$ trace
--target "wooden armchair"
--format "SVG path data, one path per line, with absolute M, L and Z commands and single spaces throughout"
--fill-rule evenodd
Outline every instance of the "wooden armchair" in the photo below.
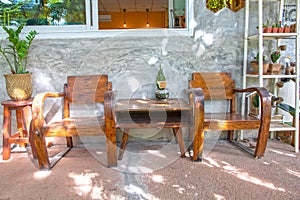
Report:
M 263 157 L 266 147 L 269 134 L 269 130 L 271 113 L 271 97 L 266 89 L 262 87 L 255 87 L 244 89 L 239 89 L 235 88 L 235 83 L 230 74 L 221 72 L 215 73 L 197 72 L 192 74 L 192 80 L 189 81 L 189 88 L 202 88 L 204 96 L 204 101 L 207 100 L 211 101 L 216 100 L 220 101 L 224 100 L 229 102 L 221 104 L 229 107 L 226 111 L 217 113 L 210 113 L 204 109 L 204 113 L 200 113 L 201 117 L 199 119 L 204 120 L 199 124 L 203 123 L 203 130 L 199 138 L 200 148 L 200 156 L 203 151 L 204 141 L 204 131 L 215 130 L 228 131 L 228 139 L 232 142 L 253 155 L 257 158 Z M 245 92 L 247 93 L 252 92 L 257 92 L 260 96 L 261 114 L 259 119 L 248 115 L 238 114 L 236 111 L 236 94 Z M 248 129 L 258 129 L 258 136 L 255 151 L 245 146 L 234 140 L 234 130 L 246 130 Z
M 94 117 L 86 116 L 74 116 L 80 114 L 74 114 L 71 107 L 76 106 L 82 109 L 86 105 L 96 103 L 104 103 L 104 98 L 105 92 L 111 90 L 112 86 L 111 82 L 108 82 L 108 75 L 87 75 L 85 76 L 67 76 L 67 82 L 64 86 L 64 93 L 49 93 L 51 92 L 37 94 L 34 98 L 32 106 L 32 118 L 30 130 L 30 141 L 32 149 L 33 157 L 38 159 L 39 167 L 41 169 L 51 169 L 58 161 L 73 145 L 72 136 L 85 135 L 96 135 L 94 136 L 104 135 L 105 126 L 104 116 L 98 116 Z M 44 109 L 44 103 L 47 98 L 63 98 L 63 118 L 52 122 L 48 122 L 45 118 Z M 68 149 L 60 154 L 57 159 L 50 161 L 47 149 L 45 137 L 66 137 L 66 141 Z

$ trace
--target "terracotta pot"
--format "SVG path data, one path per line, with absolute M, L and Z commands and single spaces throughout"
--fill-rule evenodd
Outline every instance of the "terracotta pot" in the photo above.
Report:
M 272 32 L 272 28 L 263 28 L 263 33 L 271 33 Z
M 270 64 L 269 65 L 269 69 L 271 73 L 278 72 L 282 71 L 281 70 L 281 64 L 279 63 L 272 63 Z
M 290 33 L 290 27 L 284 27 L 284 33 Z
M 283 33 L 284 32 L 284 28 L 279 28 L 278 31 L 278 33 Z
M 278 33 L 278 28 L 276 27 L 274 28 L 272 28 L 272 33 Z
M 253 71 L 258 73 L 259 71 L 259 66 L 257 61 L 251 61 L 250 63 L 253 70 Z M 266 74 L 268 72 L 269 68 L 269 63 L 263 63 L 263 73 Z
M 6 87 L 8 96 L 13 100 L 26 100 L 30 98 L 32 94 L 32 81 L 31 74 L 4 74 L 5 79 L 6 83 Z

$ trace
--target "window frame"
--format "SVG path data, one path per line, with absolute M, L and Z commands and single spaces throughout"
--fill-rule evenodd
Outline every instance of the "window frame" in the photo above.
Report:
M 98 22 L 98 1 L 85 0 L 86 8 L 86 25 L 74 25 L 52 26 L 24 26 L 23 33 L 25 34 L 34 29 L 39 33 L 36 37 L 41 39 L 62 38 L 82 38 L 105 37 L 115 37 L 119 35 L 125 34 L 129 36 L 136 36 L 134 37 L 143 36 L 163 36 L 167 33 L 169 35 L 177 35 L 192 36 L 194 28 L 193 26 L 194 16 L 194 0 L 186 0 L 186 28 L 158 28 L 136 29 L 121 29 L 99 30 L 98 23 L 93 24 L 94 21 Z M 6 34 L 2 28 L 0 30 L 0 38 L 5 38 Z

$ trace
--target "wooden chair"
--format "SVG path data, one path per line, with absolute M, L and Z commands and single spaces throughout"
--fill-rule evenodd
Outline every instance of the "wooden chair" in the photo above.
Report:
M 85 76 L 67 76 L 67 84 L 64 84 L 64 93 L 49 93 L 51 92 L 37 94 L 34 98 L 32 106 L 32 118 L 30 130 L 30 141 L 32 149 L 33 157 L 38 159 L 39 167 L 41 169 L 51 169 L 58 161 L 73 145 L 72 136 L 85 135 L 97 136 L 106 134 L 104 133 L 105 127 L 104 116 L 76 116 L 72 109 L 74 107 L 84 108 L 84 106 L 99 103 L 104 103 L 105 92 L 111 90 L 112 86 L 111 82 L 108 82 L 108 75 L 87 75 Z M 49 122 L 44 116 L 44 106 L 46 98 L 63 98 L 63 115 L 62 119 Z M 47 149 L 45 137 L 66 137 L 66 141 L 68 149 L 60 154 L 57 159 L 50 161 Z
M 199 119 L 204 120 L 201 122 L 203 125 L 203 130 L 201 136 L 199 137 L 200 147 L 200 156 L 203 151 L 204 141 L 204 132 L 206 131 L 215 130 L 228 131 L 228 139 L 232 142 L 253 155 L 257 158 L 263 157 L 266 147 L 269 134 L 269 130 L 271 113 L 271 97 L 266 89 L 262 87 L 255 87 L 244 89 L 239 89 L 235 88 L 235 83 L 230 74 L 222 72 L 213 73 L 199 72 L 192 73 L 192 80 L 189 81 L 189 88 L 202 88 L 204 99 L 203 103 L 208 100 L 212 102 L 215 100 L 224 100 L 228 103 L 223 105 L 227 105 L 230 107 L 226 111 L 217 113 L 211 113 L 204 108 L 204 112 L 199 115 L 203 115 Z M 251 116 L 237 113 L 236 108 L 237 107 L 236 94 L 246 92 L 244 93 L 257 92 L 260 97 L 260 112 L 261 114 L 259 119 Z M 255 151 L 248 148 L 234 140 L 234 130 L 245 130 L 249 129 L 258 129 L 258 136 Z

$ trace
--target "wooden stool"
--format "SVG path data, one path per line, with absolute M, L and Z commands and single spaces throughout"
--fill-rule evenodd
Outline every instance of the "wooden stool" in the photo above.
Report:
M 11 148 L 10 144 L 13 143 L 19 144 L 21 147 L 25 147 L 28 142 L 29 142 L 28 138 L 28 134 L 29 126 L 31 119 L 31 112 L 32 100 L 34 99 L 30 98 L 32 99 L 22 101 L 18 101 L 12 100 L 3 101 L 0 103 L 4 106 L 3 115 L 3 127 L 2 131 L 3 135 L 3 153 L 2 151 L 3 160 L 8 160 L 10 157 L 11 152 Z M 11 132 L 11 121 L 12 115 L 11 111 L 13 110 L 17 111 L 16 112 L 16 119 L 17 127 L 18 131 L 13 134 Z

